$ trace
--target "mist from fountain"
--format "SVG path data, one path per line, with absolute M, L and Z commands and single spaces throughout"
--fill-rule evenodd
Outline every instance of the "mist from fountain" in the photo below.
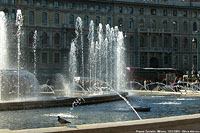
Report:
M 7 19 L 6 21 L 5 13 L 2 11 L 0 11 L 0 32 L 1 30 L 0 35 L 0 50 L 1 48 L 0 56 L 1 66 L 0 64 L 0 69 L 6 69 L 8 67 L 7 64 Z M 1 89 L 2 87 L 1 88 L 2 84 L 1 85 L 2 77 L 2 73 L 0 70 L 0 101 L 1 99 Z

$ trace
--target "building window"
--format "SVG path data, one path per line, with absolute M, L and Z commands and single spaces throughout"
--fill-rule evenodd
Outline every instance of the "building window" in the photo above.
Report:
M 193 22 L 193 31 L 197 31 L 197 23 L 195 22 Z
M 88 10 L 88 4 L 83 4 L 83 10 Z
M 54 7 L 59 7 L 59 2 L 58 1 L 54 1 Z
M 167 48 L 168 46 L 168 38 L 166 36 L 164 39 L 164 48 Z
M 86 16 L 84 18 L 84 25 L 86 28 L 89 24 L 89 18 L 90 17 Z
M 188 56 L 186 55 L 184 55 L 183 59 L 184 65 L 188 65 Z
M 32 32 L 30 32 L 28 36 L 28 43 L 31 48 L 33 46 L 34 38 L 34 33 Z
M 152 48 L 156 47 L 156 37 L 154 36 L 151 41 L 151 46 Z
M 183 47 L 186 48 L 187 48 L 188 44 L 187 46 L 188 41 L 186 37 L 184 40 L 184 42 Z
M 70 14 L 69 21 L 70 24 L 74 25 L 74 15 L 72 14 Z
M 55 13 L 55 19 L 54 17 L 55 21 L 54 19 L 55 23 L 55 24 L 59 24 L 59 13 Z
M 197 55 L 193 56 L 193 64 L 197 64 L 197 56 L 195 56 Z
M 73 4 L 72 3 L 68 3 L 68 5 L 67 5 L 69 9 L 72 9 L 73 8 Z
M 35 53 L 31 52 L 29 54 L 29 63 L 34 63 L 34 54 Z
M 34 22 L 34 13 L 35 12 L 31 11 L 29 13 L 29 23 L 33 24 Z
M 111 27 L 111 18 L 109 16 L 107 19 L 107 25 L 108 23 Z
M 173 16 L 177 16 L 177 10 L 173 10 Z
M 168 56 L 164 56 L 164 64 L 168 64 L 169 63 L 169 59 Z
M 57 32 L 54 37 L 54 46 L 57 47 L 59 46 L 60 42 L 60 36 Z
M 48 60 L 47 56 L 48 57 L 47 54 L 48 53 L 42 53 L 42 64 L 47 64 L 47 58 Z
M 144 13 L 144 8 L 140 8 L 139 11 L 140 15 L 143 15 Z
M 129 14 L 133 14 L 133 8 L 132 7 L 128 7 L 128 12 Z
M 163 29 L 167 30 L 165 29 L 169 28 L 167 27 L 167 23 L 166 19 L 163 23 Z
M 13 4 L 16 4 L 16 1 L 15 0 L 11 0 L 12 5 Z
M 54 53 L 54 63 L 56 64 L 60 64 L 60 53 Z
M 47 0 L 42 0 L 42 6 L 46 6 L 47 4 Z
M 163 11 L 163 16 L 167 16 L 167 10 L 165 8 Z
M 189 31 L 188 30 L 188 25 L 186 21 L 184 21 L 184 27 L 183 27 L 185 32 Z
M 140 59 L 140 63 L 143 67 L 145 62 L 145 57 L 143 56 L 141 56 Z
M 173 41 L 174 43 L 174 48 L 178 48 L 178 39 L 175 37 Z
M 192 42 L 192 46 L 195 50 L 197 47 L 197 39 L 195 38 L 193 38 Z
M 156 15 L 156 9 L 151 9 L 151 15 Z
M 5 9 L 3 10 L 6 18 L 7 20 L 9 17 L 9 10 L 7 9 Z
M 140 47 L 144 47 L 144 37 L 142 35 L 140 38 Z
M 43 32 L 42 37 L 42 43 L 43 45 L 47 45 L 47 39 L 48 41 L 47 34 L 46 32 Z
M 132 35 L 130 38 L 130 48 L 134 48 L 134 37 Z
M 153 20 L 152 23 L 152 28 L 155 29 L 156 29 L 156 20 Z
M 134 54 L 131 54 L 130 57 L 130 65 L 133 66 L 134 64 Z
M 134 28 L 134 23 L 133 19 L 129 19 L 129 28 Z
M 195 18 L 197 18 L 197 12 L 195 11 L 192 12 L 192 17 Z
M 123 20 L 124 19 L 120 18 L 118 20 L 118 26 L 121 27 L 123 26 Z
M 98 26 L 100 22 L 100 17 L 98 15 L 95 20 L 96 26 Z
M 123 7 L 121 6 L 118 7 L 118 12 L 121 13 L 123 13 Z
M 144 28 L 144 20 L 142 18 L 139 23 L 139 28 Z
M 28 0 L 28 5 L 34 5 L 34 0 Z
M 177 22 L 175 21 L 171 22 L 173 23 L 173 30 L 176 31 L 177 31 Z
M 100 10 L 100 6 L 99 5 L 95 5 L 95 10 L 98 11 Z
M 106 7 L 106 12 L 110 12 L 111 11 L 111 7 L 112 6 L 108 5 Z
M 2 0 L 2 3 L 6 3 L 5 4 L 9 3 L 9 0 Z
M 42 14 L 42 24 L 47 24 L 47 14 L 48 13 L 44 12 Z
M 12 9 L 11 20 L 15 21 L 16 19 L 16 10 L 14 9 Z
M 187 11 L 185 9 L 183 12 L 183 16 L 186 17 L 187 17 Z

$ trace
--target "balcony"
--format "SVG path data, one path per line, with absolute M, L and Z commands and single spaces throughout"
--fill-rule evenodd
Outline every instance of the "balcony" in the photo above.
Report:
M 140 33 L 161 33 L 170 34 L 173 32 L 169 29 L 159 29 L 145 28 L 138 28 L 137 32 L 138 31 Z

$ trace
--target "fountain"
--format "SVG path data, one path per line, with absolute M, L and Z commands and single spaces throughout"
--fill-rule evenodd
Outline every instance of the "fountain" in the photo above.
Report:
M 70 59 L 69 80 L 61 74 L 57 75 L 56 87 L 45 84 L 40 86 L 35 76 L 37 73 L 37 60 L 36 56 L 37 50 L 37 31 L 34 32 L 33 50 L 34 56 L 34 72 L 33 74 L 25 70 L 21 70 L 21 38 L 22 16 L 20 11 L 18 11 L 16 26 L 18 27 L 17 34 L 17 49 L 18 53 L 17 58 L 17 68 L 13 69 L 9 68 L 6 62 L 2 62 L 0 73 L 0 116 L 4 116 L 0 121 L 0 128 L 19 129 L 58 126 L 56 123 L 55 117 L 59 116 L 67 118 L 74 124 L 95 123 L 103 122 L 118 121 L 132 120 L 166 116 L 175 115 L 198 113 L 199 109 L 197 105 L 199 105 L 199 98 L 185 97 L 187 98 L 166 96 L 151 96 L 153 95 L 143 96 L 131 95 L 127 98 L 127 93 L 121 92 L 119 91 L 125 89 L 126 84 L 123 68 L 125 68 L 124 55 L 125 47 L 124 49 L 123 34 L 117 27 L 112 28 L 108 25 L 104 26 L 101 24 L 95 26 L 93 21 L 90 21 L 88 39 L 88 44 L 84 41 L 82 22 L 81 18 L 77 17 L 76 28 L 76 36 L 71 44 Z M 1 48 L 5 50 L 0 53 L 2 58 L 1 61 L 6 59 L 6 47 L 7 42 L 6 37 L 6 25 L 7 23 L 3 12 L 0 12 L 1 29 L 4 33 L 0 33 Z M 154 111 L 148 112 L 141 112 L 139 116 L 136 110 L 144 111 L 134 103 L 144 106 L 152 105 Z M 52 92 L 41 92 L 41 90 L 46 90 L 46 88 Z M 86 105 L 88 104 L 94 104 L 89 106 L 77 106 L 80 105 Z M 123 99 L 124 101 L 111 102 L 112 101 L 120 100 Z M 62 90 L 58 90 L 53 87 L 62 88 Z M 188 105 L 192 110 L 190 110 L 184 105 Z M 47 109 L 50 107 L 58 107 L 53 109 Z M 189 101 L 194 101 L 194 104 L 189 103 Z M 137 115 L 132 115 L 134 111 Z M 166 104 L 171 106 L 164 107 Z M 26 109 L 35 109 L 33 110 L 24 110 Z M 177 107 L 180 111 L 176 111 Z M 16 110 L 14 111 L 8 111 L 6 110 Z M 128 104 L 123 103 L 125 101 Z M 44 96 L 44 94 L 49 96 Z

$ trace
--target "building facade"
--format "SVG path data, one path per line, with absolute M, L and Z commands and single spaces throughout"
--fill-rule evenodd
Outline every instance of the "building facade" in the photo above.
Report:
M 198 33 L 200 26 L 199 20 L 200 18 L 200 3 L 191 1 L 182 0 L 178 1 L 172 0 L 75 0 L 77 1 L 69 0 L 0 0 L 0 10 L 4 11 L 9 20 L 15 20 L 17 9 L 21 9 L 24 17 L 23 31 L 24 31 L 23 38 L 24 62 L 26 62 L 24 67 L 33 72 L 33 52 L 32 48 L 34 31 L 37 30 L 37 73 L 41 75 L 53 75 L 57 73 L 63 73 L 68 71 L 69 54 L 71 41 L 74 37 L 75 21 L 78 16 L 82 17 L 84 29 L 84 37 L 87 38 L 87 33 L 90 20 L 94 20 L 96 27 L 100 22 L 104 25 L 109 24 L 112 26 L 118 26 L 124 33 L 126 49 L 126 60 L 127 66 L 134 67 L 170 67 L 180 69 L 186 71 L 190 71 L 193 69 L 196 71 L 200 70 L 199 55 L 200 50 L 199 33 Z

